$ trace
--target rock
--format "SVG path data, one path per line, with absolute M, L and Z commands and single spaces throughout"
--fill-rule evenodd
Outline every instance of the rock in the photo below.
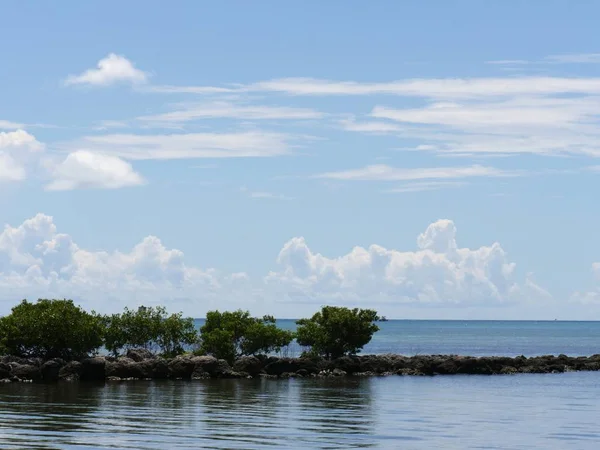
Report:
M 319 369 L 316 362 L 308 358 L 279 358 L 267 364 L 264 369 L 267 374 L 279 376 L 286 372 L 296 372 L 300 370 L 304 370 L 308 373 L 318 373 Z
M 195 368 L 195 363 L 192 356 L 187 355 L 181 355 L 183 356 L 178 356 L 170 361 L 169 360 L 168 366 L 170 377 L 176 379 L 180 378 L 187 379 L 191 378 Z
M 136 362 L 139 362 L 150 359 L 154 359 L 157 357 L 153 353 L 146 349 L 139 348 L 137 349 L 129 349 L 127 352 L 126 357 Z
M 41 367 L 41 373 L 43 381 L 58 381 L 59 377 L 60 369 L 67 363 L 63 359 L 59 358 L 55 358 L 45 362 Z
M 263 371 L 263 364 L 257 357 L 253 356 L 244 356 L 237 359 L 234 364 L 233 369 L 238 372 L 244 372 L 252 376 L 256 376 Z
M 20 380 L 33 380 L 37 381 L 42 379 L 42 374 L 39 366 L 28 364 L 23 364 L 11 363 L 11 375 L 18 378 Z
M 331 363 L 331 367 L 339 369 L 351 374 L 357 372 L 361 372 L 361 361 L 358 357 L 354 356 L 346 356 L 336 359 Z
M 59 379 L 66 381 L 75 381 L 79 380 L 82 372 L 82 363 L 75 361 L 71 361 L 66 364 L 60 368 L 59 373 Z
M 10 365 L 6 363 L 2 362 L 0 364 L 0 379 L 6 379 L 10 377 L 10 374 L 12 369 Z
M 333 376 L 337 377 L 346 376 L 347 374 L 347 372 L 343 370 L 336 368 L 331 372 Z
M 83 381 L 105 381 L 106 377 L 106 362 L 104 358 L 100 357 L 95 357 L 91 358 L 87 358 L 80 362 L 82 365 L 80 379 Z

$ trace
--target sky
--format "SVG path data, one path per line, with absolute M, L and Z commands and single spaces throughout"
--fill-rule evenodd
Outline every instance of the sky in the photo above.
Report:
M 127 307 L 160 305 L 199 318 L 212 309 L 248 309 L 253 314 L 292 318 L 307 316 L 326 304 L 373 308 L 389 318 L 430 319 L 600 320 L 600 251 L 598 194 L 600 186 L 600 48 L 597 41 L 598 3 L 547 0 L 502 2 L 460 1 L 399 2 L 389 1 L 221 2 L 161 1 L 43 2 L 3 0 L 0 39 L 0 225 L 0 315 L 24 298 L 69 298 L 97 312 L 115 312 Z

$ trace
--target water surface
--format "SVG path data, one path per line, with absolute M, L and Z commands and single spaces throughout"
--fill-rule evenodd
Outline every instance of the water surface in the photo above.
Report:
M 214 380 L 149 382 L 143 381 L 96 385 L 81 383 L 44 385 L 34 384 L 10 384 L 0 386 L 0 449 L 181 449 L 204 448 L 234 449 L 273 448 L 330 448 L 449 449 L 480 448 L 530 449 L 541 448 L 600 449 L 600 405 L 595 394 L 600 386 L 600 373 L 568 373 L 552 375 L 404 377 L 274 380 Z

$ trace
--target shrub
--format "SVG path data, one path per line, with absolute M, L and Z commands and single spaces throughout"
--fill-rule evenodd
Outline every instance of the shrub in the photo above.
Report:
M 0 318 L 0 352 L 21 357 L 38 357 L 46 359 L 57 357 L 69 360 L 81 358 L 95 351 L 102 346 L 104 330 L 104 325 L 101 317 L 94 312 L 89 313 L 74 304 L 72 300 L 60 300 L 40 299 L 35 303 L 31 303 L 25 300 L 13 308 L 10 314 Z
M 291 331 L 283 330 L 277 327 L 275 319 L 271 316 L 265 316 L 261 318 L 251 317 L 248 311 L 237 310 L 233 312 L 227 312 L 211 311 L 207 313 L 206 322 L 201 328 L 199 353 L 212 355 L 218 358 L 233 362 L 236 357 L 248 355 L 265 354 L 275 351 L 279 351 L 293 340 L 294 335 Z
M 309 319 L 301 319 L 296 322 L 298 326 L 296 333 L 296 338 L 299 345 L 311 347 L 310 354 L 323 356 L 329 359 L 340 357 L 347 354 L 353 355 L 359 352 L 371 340 L 373 335 L 380 328 L 373 323 L 378 320 L 377 312 L 369 309 L 351 309 L 343 307 L 325 306 Z
M 105 318 L 106 328 L 105 347 L 116 356 L 122 349 L 143 348 L 150 350 L 157 348 L 166 356 L 174 356 L 184 351 L 183 345 L 191 345 L 197 341 L 197 333 L 191 318 L 183 318 L 181 313 L 168 315 L 164 307 L 150 307 L 140 306 L 136 311 L 126 308 L 122 314 L 114 314 Z

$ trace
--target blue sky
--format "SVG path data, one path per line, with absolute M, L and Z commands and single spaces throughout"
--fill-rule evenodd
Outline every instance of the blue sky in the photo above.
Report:
M 0 237 L 0 313 L 6 312 L 17 299 L 53 296 L 69 297 L 103 312 L 127 306 L 160 303 L 198 317 L 213 308 L 243 308 L 288 318 L 308 314 L 322 304 L 361 305 L 398 318 L 600 319 L 600 239 L 595 235 L 599 218 L 596 195 L 600 170 L 600 51 L 595 40 L 600 7 L 588 2 L 352 2 L 176 2 L 62 2 L 60 8 L 40 2 L 4 1 L 0 33 L 0 222 L 6 226 Z

